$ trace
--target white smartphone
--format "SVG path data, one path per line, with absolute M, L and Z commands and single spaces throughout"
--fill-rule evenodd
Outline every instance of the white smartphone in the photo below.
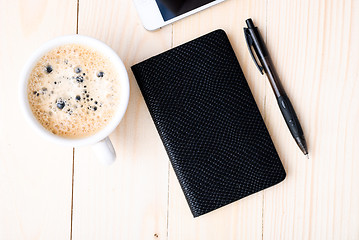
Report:
M 183 18 L 207 8 L 226 0 L 133 0 L 136 8 L 138 12 L 143 25 L 148 30 L 154 30 Z

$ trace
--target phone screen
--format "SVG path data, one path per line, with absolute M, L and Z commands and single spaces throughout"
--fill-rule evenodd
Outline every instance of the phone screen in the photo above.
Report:
M 156 2 L 158 6 L 164 21 L 166 21 L 183 14 L 190 11 L 207 4 L 211 2 L 214 2 L 216 0 L 156 0 Z

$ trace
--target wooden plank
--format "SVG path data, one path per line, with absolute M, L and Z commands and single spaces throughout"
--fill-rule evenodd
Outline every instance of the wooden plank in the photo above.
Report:
M 281 116 L 271 89 L 267 87 L 266 121 L 279 153 L 285 165 L 288 175 L 284 183 L 272 190 L 265 191 L 264 224 L 264 239 L 359 239 L 359 190 L 357 186 L 359 179 L 359 129 L 358 125 L 359 115 L 359 68 L 359 1 L 285 1 L 273 0 L 268 2 L 267 38 L 268 47 L 283 83 L 301 122 L 309 146 L 310 160 L 306 159 L 295 144 Z
M 171 47 L 171 25 L 156 32 L 148 32 L 142 27 L 132 2 L 127 0 L 115 1 L 108 0 L 100 1 L 80 0 L 79 21 L 79 34 L 88 35 L 102 40 L 114 49 L 125 63 L 130 79 L 131 95 L 127 113 L 119 126 L 111 136 L 118 158 L 112 166 L 105 166 L 93 157 L 88 147 L 75 149 L 75 169 L 73 223 L 73 239 L 157 239 L 165 239 L 167 232 L 167 200 L 168 178 L 168 159 L 163 146 L 146 107 L 130 68 L 134 64 Z
M 19 109 L 18 92 L 19 73 L 26 61 L 35 49 L 48 40 L 60 35 L 76 33 L 76 0 L 54 1 L 39 0 L 33 1 L 8 1 L 0 0 L 0 71 L 2 75 L 0 82 L 0 212 L 0 239 L 69 239 L 71 228 L 71 199 L 73 151 L 71 147 L 58 146 L 43 139 L 34 132 L 25 121 Z
M 260 192 L 210 213 L 195 219 L 192 216 L 177 179 L 171 166 L 170 171 L 169 202 L 169 240 L 185 239 L 183 240 L 193 239 L 262 239 L 262 215 L 263 193 Z M 227 33 L 260 110 L 263 115 L 264 104 L 265 84 L 263 84 L 263 80 L 258 77 L 258 72 L 248 52 L 244 37 L 243 30 L 247 18 L 252 17 L 258 25 L 265 26 L 266 15 L 265 6 L 262 1 L 231 1 L 229 0 L 214 7 L 175 23 L 173 29 L 173 39 L 174 47 L 216 29 L 224 29 Z
M 104 41 L 116 50 L 125 63 L 130 75 L 131 87 L 130 105 L 124 120 L 111 136 L 118 154 L 117 162 L 110 167 L 102 166 L 86 147 L 76 149 L 74 193 L 73 239 L 152 239 L 219 239 L 359 239 L 359 191 L 355 184 L 359 181 L 359 125 L 358 47 L 359 37 L 359 1 L 278 1 L 237 1 L 231 0 L 174 24 L 154 33 L 144 30 L 130 1 L 101 1 L 80 0 L 79 23 L 80 34 L 90 35 Z M 223 28 L 228 34 L 255 98 L 289 176 L 284 182 L 272 188 L 248 197 L 207 215 L 193 219 L 168 159 L 129 67 L 135 63 L 168 49 L 190 40 L 218 28 Z M 0 71 L 3 75 L 0 87 L 0 239 L 70 239 L 71 223 L 72 148 L 57 146 L 38 137 L 26 124 L 18 108 L 17 97 L 19 71 L 31 53 L 45 41 L 57 36 L 76 33 L 77 1 L 8 1 L 0 0 Z M 242 28 L 247 17 L 252 17 L 267 40 L 268 46 L 284 86 L 300 118 L 309 145 L 310 159 L 305 159 L 294 142 L 281 116 L 274 97 L 265 77 L 259 74 L 247 51 Z

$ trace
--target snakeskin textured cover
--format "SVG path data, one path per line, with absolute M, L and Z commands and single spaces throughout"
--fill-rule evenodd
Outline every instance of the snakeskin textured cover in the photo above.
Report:
M 276 184 L 285 179 L 286 173 L 276 151 L 227 36 L 223 30 L 217 30 L 132 66 L 132 70 L 162 141 L 191 210 L 194 217 L 204 214 Z

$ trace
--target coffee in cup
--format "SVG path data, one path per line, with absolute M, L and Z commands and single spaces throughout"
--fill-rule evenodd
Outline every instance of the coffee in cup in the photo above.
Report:
M 28 101 L 33 114 L 41 125 L 50 132 L 61 137 L 72 138 L 81 138 L 90 136 L 95 134 L 103 129 L 115 114 L 120 102 L 120 92 L 121 84 L 120 77 L 113 65 L 111 61 L 98 51 L 87 46 L 79 44 L 65 44 L 54 48 L 46 53 L 36 63 L 29 76 L 27 88 Z
M 24 66 L 20 74 L 19 91 L 19 102 L 25 118 L 29 124 L 38 134 L 51 141 L 63 145 L 77 147 L 89 145 L 97 157 L 106 163 L 112 163 L 116 158 L 116 153 L 109 137 L 123 118 L 128 105 L 130 89 L 127 71 L 122 61 L 113 49 L 99 40 L 87 36 L 77 35 L 61 36 L 43 44 L 34 52 Z

